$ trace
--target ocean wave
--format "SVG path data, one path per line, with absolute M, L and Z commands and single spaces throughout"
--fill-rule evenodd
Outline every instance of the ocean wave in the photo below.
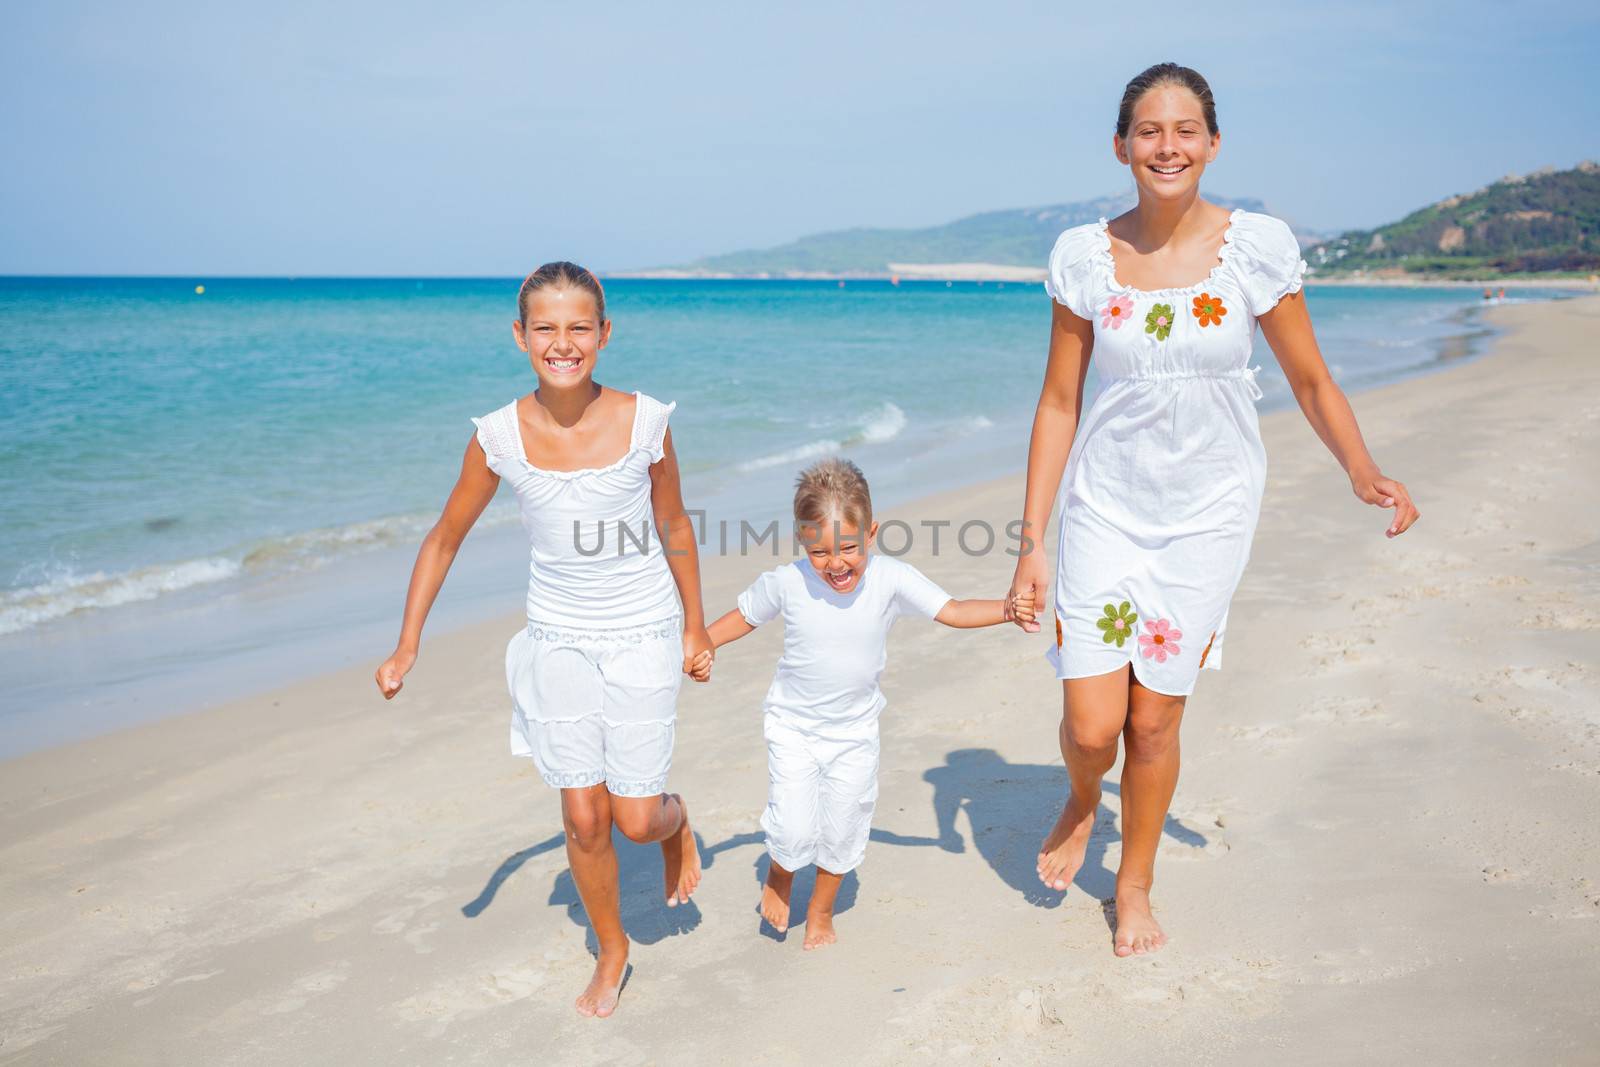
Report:
M 83 575 L 68 571 L 46 582 L 0 593 L 0 634 L 15 633 L 80 611 L 111 607 L 153 599 L 161 595 L 234 577 L 241 571 L 240 561 L 221 557 L 209 557 L 167 565 L 151 566 L 120 574 L 109 575 L 98 571 Z
M 119 573 L 94 572 L 80 573 L 69 567 L 56 567 L 50 577 L 16 589 L 0 591 L 0 635 L 19 632 L 76 613 L 152 600 L 160 596 L 240 577 L 256 577 L 318 568 L 350 554 L 418 542 L 434 520 L 427 515 L 403 515 L 305 531 L 254 542 L 236 551 L 172 563 L 150 565 Z M 491 508 L 476 523 L 479 529 L 504 526 L 519 519 L 514 507 Z
M 866 417 L 856 432 L 842 439 L 826 438 L 742 462 L 736 468 L 742 472 L 751 472 L 787 464 L 793 464 L 836 454 L 853 445 L 886 443 L 898 437 L 908 424 L 908 419 L 903 410 L 891 402 L 887 402 Z

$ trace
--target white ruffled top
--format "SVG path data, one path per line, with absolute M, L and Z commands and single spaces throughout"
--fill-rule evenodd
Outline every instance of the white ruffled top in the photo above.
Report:
M 545 470 L 527 460 L 518 420 L 517 400 L 473 421 L 490 469 L 514 490 L 531 550 L 526 614 L 530 624 L 549 623 L 591 629 L 618 629 L 656 623 L 680 614 L 680 602 L 652 512 L 650 466 L 663 458 L 668 419 L 675 408 L 638 391 L 628 451 L 606 467 L 565 471 Z

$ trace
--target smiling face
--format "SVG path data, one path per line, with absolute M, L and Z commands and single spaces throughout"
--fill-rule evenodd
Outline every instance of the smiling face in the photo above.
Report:
M 867 566 L 869 549 L 874 542 L 878 526 L 874 521 L 864 533 L 852 519 L 833 513 L 824 522 L 802 521 L 799 525 L 800 541 L 813 568 L 830 588 L 839 593 L 850 593 L 857 587 Z
M 1135 104 L 1126 137 L 1114 136 L 1114 148 L 1119 161 L 1130 167 L 1141 195 L 1162 199 L 1179 199 L 1193 195 L 1206 165 L 1216 158 L 1221 136 L 1209 132 L 1201 100 L 1189 88 L 1163 83 L 1144 93 Z
M 524 301 L 524 319 L 514 321 L 514 336 L 519 347 L 527 353 L 542 388 L 562 389 L 589 386 L 599 352 L 608 343 L 611 327 L 609 319 L 602 321 L 596 301 L 590 293 L 575 286 L 548 286 L 529 293 Z

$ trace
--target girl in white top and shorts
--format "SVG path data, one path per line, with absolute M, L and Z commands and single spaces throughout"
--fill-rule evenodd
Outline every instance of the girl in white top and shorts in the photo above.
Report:
M 526 625 L 511 638 L 505 660 L 512 705 L 510 743 L 513 754 L 532 758 L 545 783 L 560 789 L 570 869 L 600 946 L 594 977 L 575 1003 L 580 1014 L 611 1015 L 626 971 L 629 942 L 622 928 L 612 825 L 635 842 L 658 842 L 664 855 L 666 905 L 685 903 L 700 880 L 700 861 L 681 796 L 664 792 L 672 754 L 676 697 L 683 674 L 696 655 L 712 648 L 704 626 L 695 538 L 683 505 L 668 420 L 673 408 L 643 394 L 619 392 L 593 382 L 594 365 L 610 334 L 602 288 L 591 271 L 560 261 L 535 270 L 522 285 L 513 335 L 538 375 L 539 389 L 477 420 L 458 481 L 440 519 L 424 540 L 410 583 L 400 641 L 375 678 L 385 698 L 393 698 L 416 658 L 423 624 L 456 552 L 503 479 L 514 489 L 531 546 Z
M 738 606 L 714 622 L 708 633 L 718 648 L 781 616 L 784 622 L 784 650 L 764 704 L 764 730 L 769 756 L 770 800 L 761 819 L 771 860 L 760 913 L 780 933 L 788 927 L 793 873 L 815 863 L 816 885 L 807 911 L 805 950 L 834 942 L 833 907 L 843 877 L 863 861 L 876 799 L 879 755 L 878 719 L 886 701 L 879 687 L 889 629 L 901 614 L 932 618 L 951 627 L 970 628 L 1033 619 L 1033 598 L 1025 593 L 1014 600 L 956 600 L 911 565 L 891 556 L 868 557 L 877 531 L 866 481 L 854 463 L 830 458 L 800 474 L 794 505 L 795 522 L 807 557 L 765 573 L 738 598 Z M 707 651 L 694 660 L 690 671 L 697 680 L 708 680 L 714 654 Z

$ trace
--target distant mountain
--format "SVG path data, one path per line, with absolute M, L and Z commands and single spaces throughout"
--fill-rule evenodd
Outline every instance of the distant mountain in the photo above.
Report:
M 700 275 L 882 275 L 896 272 L 902 265 L 933 264 L 958 265 L 984 264 L 1043 271 L 1056 237 L 1068 227 L 1118 215 L 1134 205 L 1136 196 L 1130 194 L 1036 208 L 993 211 L 970 216 L 942 225 L 918 229 L 861 228 L 807 236 L 777 247 L 712 256 L 660 272 Z M 1221 206 L 1258 211 L 1265 210 L 1259 200 L 1206 197 Z M 1321 240 L 1325 234 L 1307 235 L 1308 239 Z
M 1544 169 L 1523 177 L 1509 176 L 1471 194 L 1454 196 L 1419 210 L 1394 223 L 1371 230 L 1352 231 L 1306 249 L 1306 259 L 1322 275 L 1360 271 L 1393 274 L 1492 276 L 1496 274 L 1550 271 L 1592 271 L 1600 269 L 1600 165 L 1586 161 L 1569 170 Z

